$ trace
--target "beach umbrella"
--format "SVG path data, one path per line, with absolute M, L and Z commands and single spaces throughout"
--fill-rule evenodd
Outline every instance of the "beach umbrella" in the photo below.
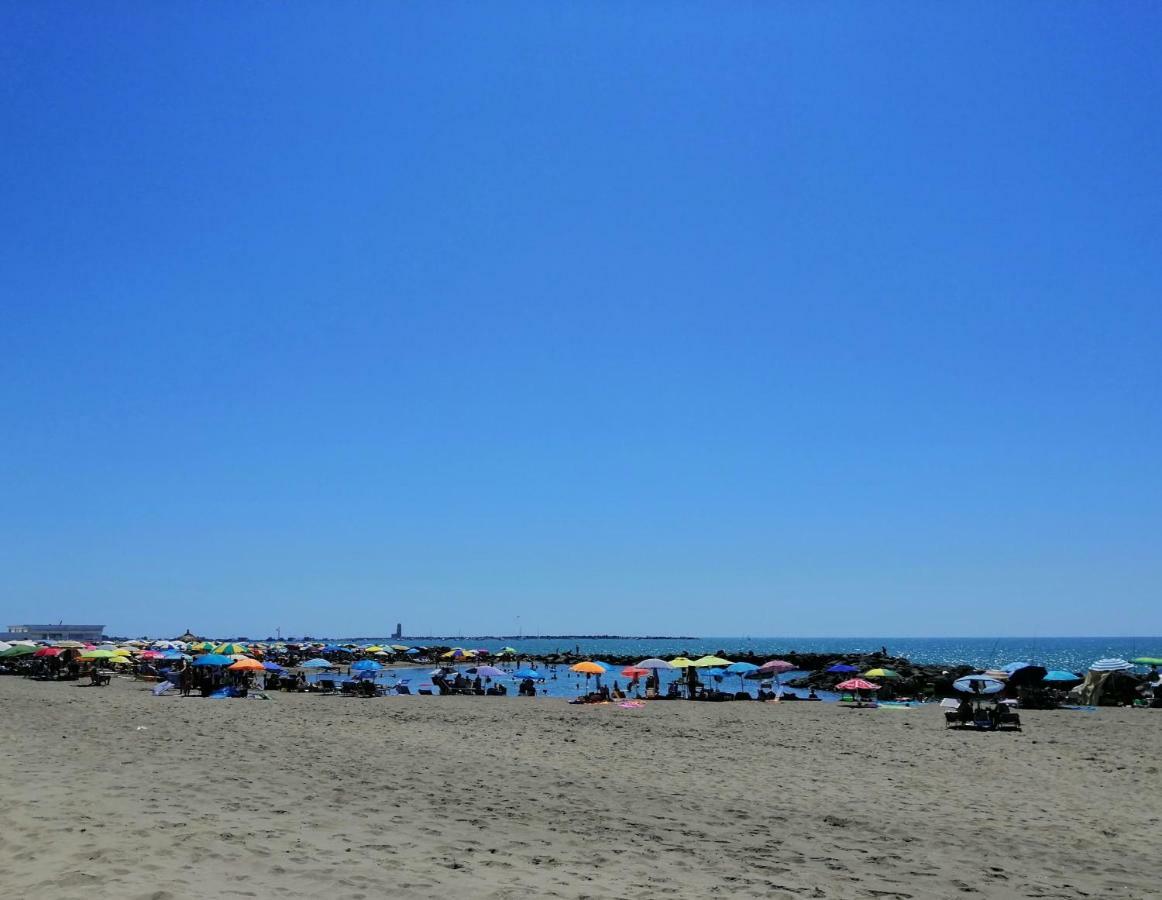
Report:
M 728 673 L 740 675 L 740 687 L 748 674 L 759 671 L 759 667 L 754 664 L 740 661 L 732 663 L 726 670 Z
M 372 660 L 361 660 L 354 663 L 350 667 L 352 671 L 377 671 L 383 669 L 379 662 Z
M 859 672 L 858 668 L 847 664 L 840 663 L 831 666 L 825 670 L 826 673 L 839 674 L 847 674 Z
M 338 666 L 330 661 L 322 658 L 313 658 L 301 664 L 303 668 L 338 668 Z
M 797 669 L 795 665 L 785 660 L 771 660 L 759 666 L 760 670 L 764 672 L 780 674 L 780 673 Z
M 218 654 L 205 654 L 193 660 L 193 665 L 198 666 L 226 666 L 231 665 L 234 661 L 231 657 Z
M 390 645 L 390 649 L 391 649 L 397 652 L 406 652 L 409 648 L 405 645 L 400 645 Z
M 717 656 L 710 655 L 706 655 L 692 662 L 692 665 L 697 668 L 707 668 L 717 666 L 728 666 L 732 662 Z
M 1089 671 L 1098 672 L 1124 671 L 1133 668 L 1133 665 L 1127 661 L 1119 658 L 1105 658 L 1095 662 L 1089 667 Z
M 507 646 L 502 648 L 498 651 L 497 655 L 503 655 L 507 656 L 512 655 L 517 655 L 518 651 L 512 647 Z
M 211 650 L 215 654 L 226 656 L 233 656 L 237 654 L 246 654 L 249 650 L 245 645 L 231 642 L 227 642 L 218 645 Z
M 1134 664 L 1148 666 L 1162 666 L 1162 658 L 1144 656 L 1142 657 L 1138 657 L 1131 660 Z
M 513 672 L 511 677 L 522 679 L 526 678 L 539 679 L 543 677 L 540 672 L 528 667 L 520 668 Z
M 487 665 L 483 665 L 468 670 L 481 678 L 498 678 L 507 677 L 508 673 L 496 667 Z
M 158 659 L 162 657 L 162 653 L 160 651 L 152 650 L 145 650 L 140 653 L 140 659 Z
M 62 649 L 84 649 L 84 644 L 80 642 L 72 640 L 63 640 L 61 641 L 57 641 L 53 643 L 54 647 Z
M 1046 673 L 1041 680 L 1044 682 L 1081 682 L 1083 678 L 1071 672 L 1060 670 L 1054 670 Z
M 189 659 L 189 656 L 176 649 L 170 649 L 172 650 L 167 650 L 160 654 L 160 658 L 167 660 Z
M 571 666 L 571 671 L 588 675 L 601 675 L 608 671 L 606 667 L 599 663 L 591 661 L 583 661 Z
M 32 655 L 36 654 L 36 648 L 21 644 L 14 644 L 8 649 L 0 653 L 0 657 L 5 658 L 15 658 L 23 656 Z
M 1018 662 L 1012 662 L 1000 667 L 1000 671 L 1011 674 L 1021 669 L 1032 666 L 1029 662 L 1020 661 Z
M 110 658 L 114 655 L 112 651 L 101 649 L 92 650 L 81 653 L 81 659 L 106 659 Z
M 122 647 L 118 647 L 112 651 L 115 656 L 131 656 L 137 649 L 123 646 Z
M 283 667 L 276 663 L 268 661 L 261 663 L 263 670 L 274 672 L 280 672 L 285 671 Z
M 263 671 L 264 667 L 262 663 L 255 659 L 247 657 L 244 657 L 227 666 L 227 670 L 240 671 Z
M 0 652 L 6 651 L 10 649 L 12 645 L 4 641 L 0 641 Z
M 63 651 L 63 649 L 54 647 L 44 647 L 34 651 L 33 656 L 38 658 L 53 657 L 59 656 Z
M 654 670 L 662 670 L 675 668 L 673 664 L 662 659 L 656 658 L 650 658 L 636 663 L 636 668 Z
M 131 657 L 123 656 L 112 656 L 104 660 L 105 664 L 118 665 L 127 665 L 132 663 L 133 661 Z
M 384 648 L 378 645 L 373 645 L 362 648 L 364 652 L 369 653 L 376 653 L 381 652 Z
M 1040 682 L 1047 673 L 1046 667 L 1030 664 L 1021 667 L 1013 671 L 1008 675 L 1007 684 L 1014 687 L 1020 687 Z
M 983 675 L 969 675 L 956 680 L 953 684 L 954 689 L 963 693 L 984 694 L 993 694 L 1004 690 L 1004 683 L 993 678 Z
M 899 673 L 889 668 L 873 668 L 863 673 L 864 677 L 886 679 L 900 678 Z
M 650 669 L 632 666 L 627 666 L 621 670 L 621 676 L 629 678 L 638 678 L 650 676 L 651 671 Z
M 407 655 L 416 655 L 422 652 L 420 648 L 410 648 L 404 651 Z
M 840 683 L 836 685 L 836 690 L 851 691 L 876 691 L 880 689 L 880 685 L 872 683 L 860 678 L 853 678 Z
M 693 661 L 685 657 L 676 657 L 670 661 L 670 667 L 676 669 L 684 669 L 693 665 Z

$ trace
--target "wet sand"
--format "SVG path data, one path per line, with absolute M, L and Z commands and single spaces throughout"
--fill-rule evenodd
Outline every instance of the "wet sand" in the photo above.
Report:
M 1024 734 L 945 731 L 939 708 L 860 710 L 830 704 L 654 702 L 641 709 L 579 707 L 549 699 L 404 697 L 372 699 L 272 694 L 272 701 L 153 698 L 145 684 L 119 679 L 104 689 L 0 677 L 0 714 L 6 743 L 0 765 L 4 828 L 0 829 L 0 884 L 9 896 L 31 898 L 354 898 L 628 898 L 667 897 L 886 898 L 1142 898 L 1162 896 L 1158 852 L 1162 766 L 1156 754 L 1162 711 L 1023 712 Z

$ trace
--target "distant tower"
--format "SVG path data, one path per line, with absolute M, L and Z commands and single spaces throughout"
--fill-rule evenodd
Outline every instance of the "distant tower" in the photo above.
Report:
M 394 639 L 398 639 L 402 638 L 402 623 L 397 623 L 395 631 L 393 635 Z

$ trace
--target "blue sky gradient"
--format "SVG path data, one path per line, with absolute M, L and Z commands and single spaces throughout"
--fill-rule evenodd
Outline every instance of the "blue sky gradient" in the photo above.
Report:
M 102 620 L 117 632 L 385 633 L 401 618 L 411 632 L 537 632 L 970 635 L 1161 634 L 1162 430 L 1162 8 L 1147 4 L 977 6 L 696 4 L 27 4 L 2 10 L 0 322 L 0 609 L 7 620 Z

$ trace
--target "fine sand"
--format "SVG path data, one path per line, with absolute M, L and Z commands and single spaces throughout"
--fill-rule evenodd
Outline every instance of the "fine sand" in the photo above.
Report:
M 945 732 L 939 708 L 859 710 L 830 704 L 653 702 L 640 709 L 574 706 L 546 699 L 405 697 L 371 699 L 274 694 L 271 701 L 153 698 L 146 685 L 121 679 L 105 689 L 0 677 L 2 827 L 0 831 L 0 889 L 13 898 L 76 898 L 542 898 L 770 897 L 783 898 L 1141 898 L 1162 896 L 1162 858 L 1158 850 L 1162 780 L 1157 754 L 1162 711 L 1024 712 L 1024 734 Z

